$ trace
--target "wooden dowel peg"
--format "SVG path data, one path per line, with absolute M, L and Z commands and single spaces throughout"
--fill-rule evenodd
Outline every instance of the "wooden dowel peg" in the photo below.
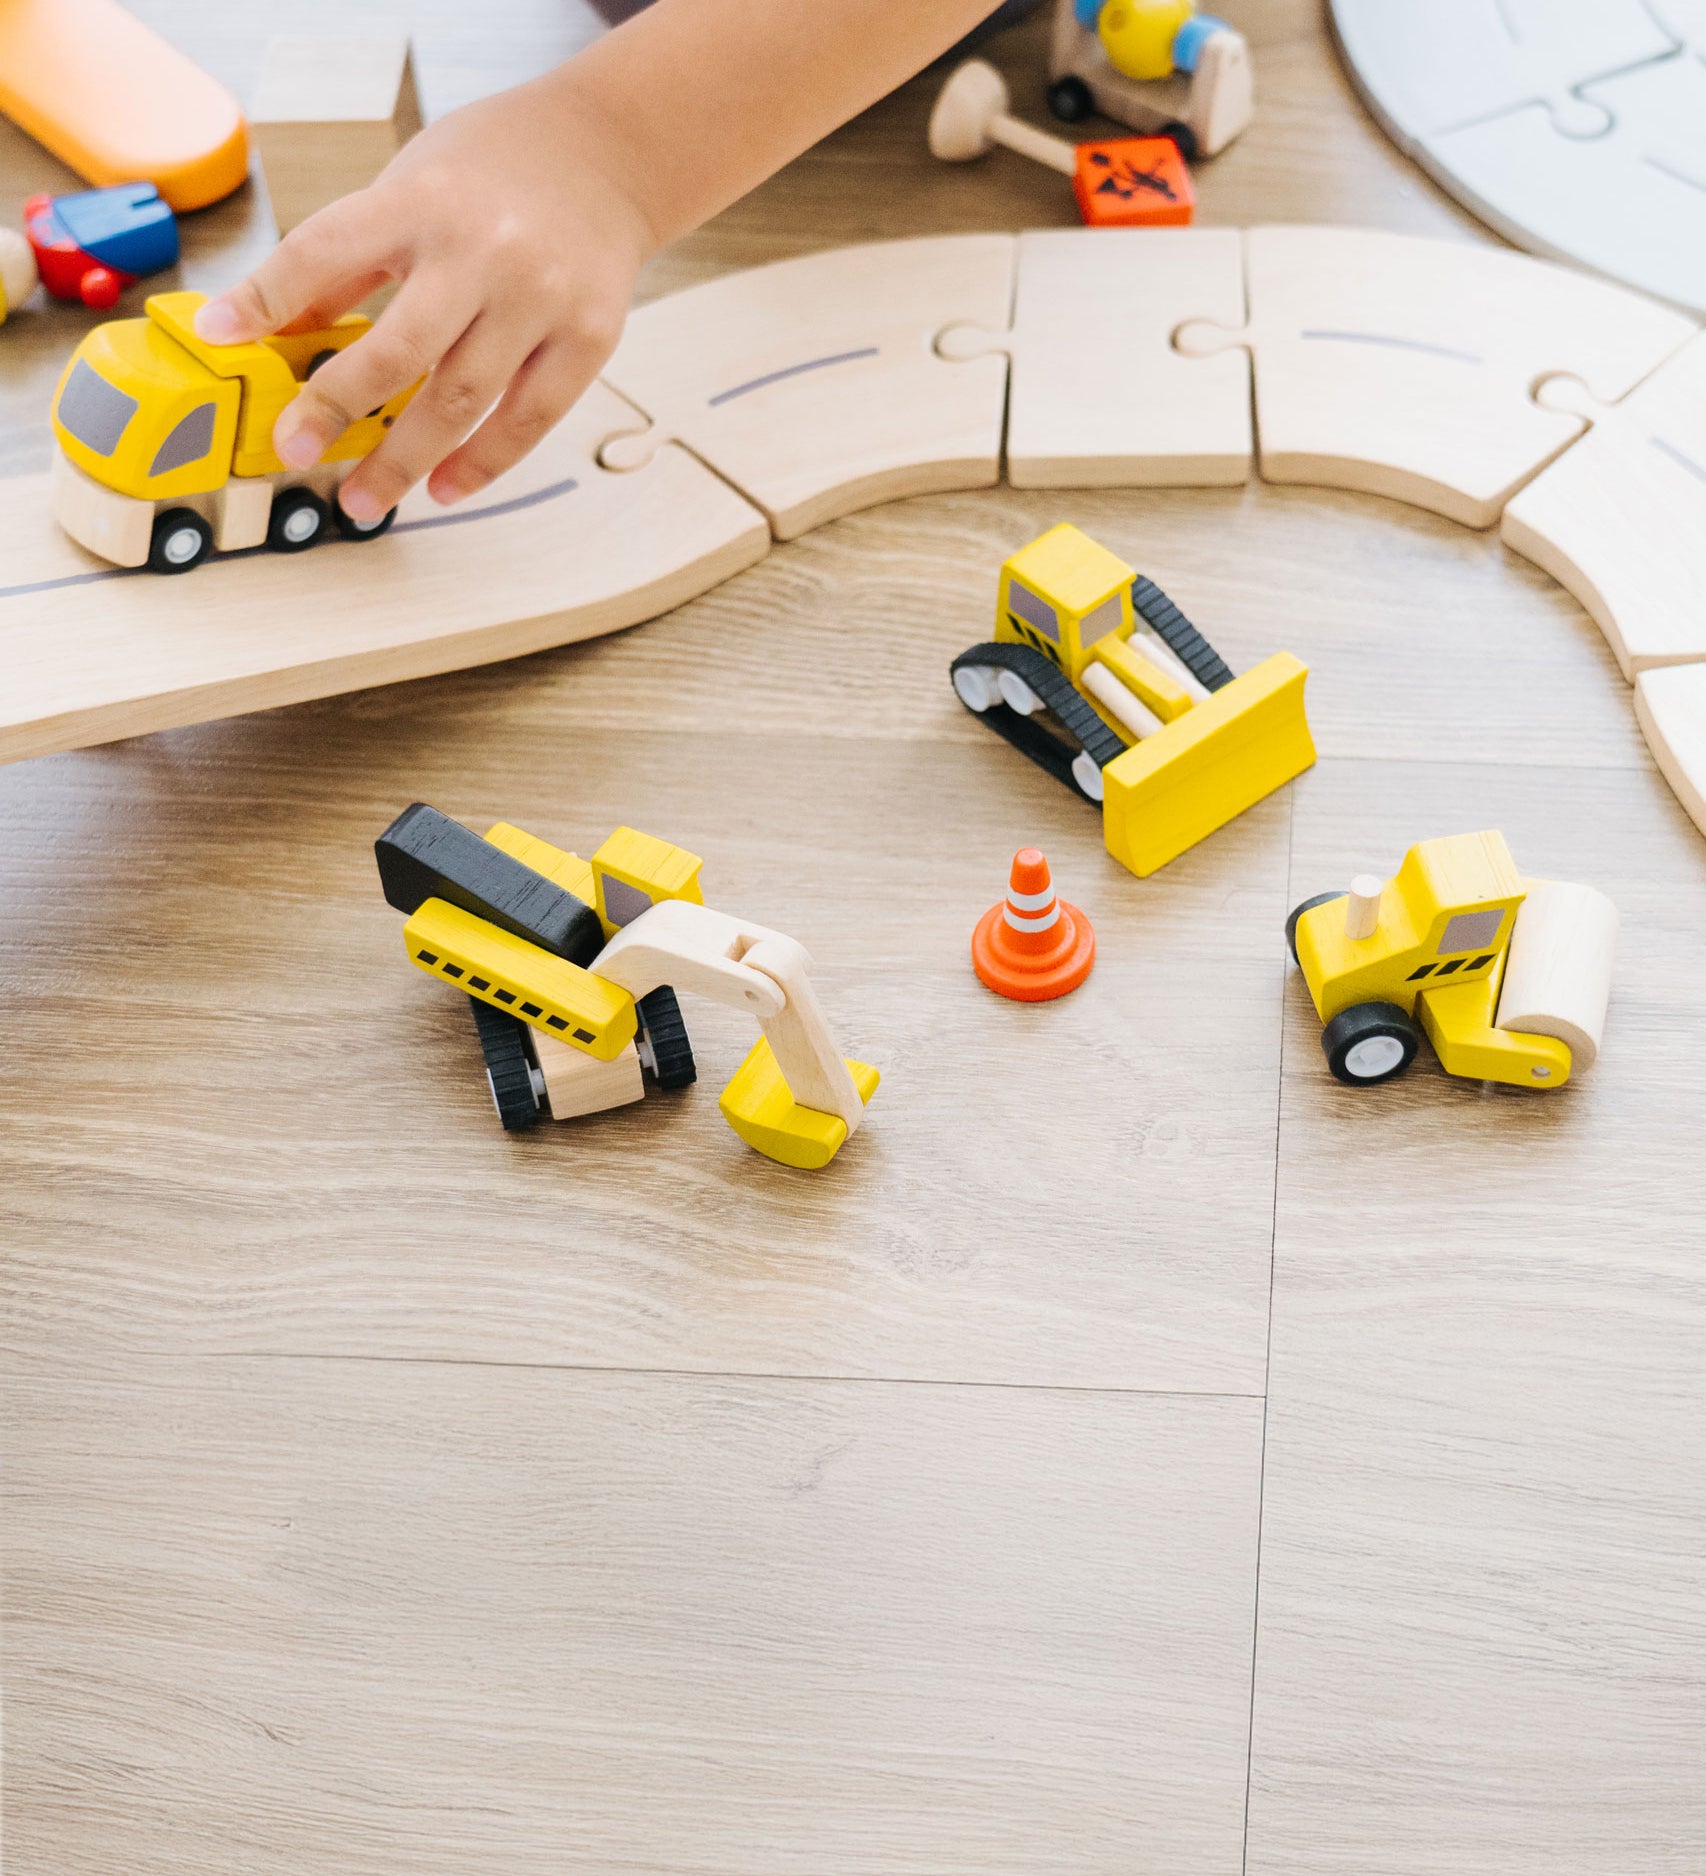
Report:
M 1367 874 L 1357 876 L 1352 880 L 1346 905 L 1345 932 L 1348 939 L 1361 940 L 1373 936 L 1378 926 L 1383 884 L 1379 878 Z

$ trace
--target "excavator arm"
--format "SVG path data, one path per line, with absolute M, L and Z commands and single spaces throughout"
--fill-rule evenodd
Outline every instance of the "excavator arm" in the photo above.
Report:
M 763 1032 L 720 1098 L 720 1109 L 736 1133 L 756 1150 L 781 1163 L 810 1170 L 825 1166 L 863 1119 L 863 1110 L 879 1082 L 875 1068 L 840 1057 L 811 983 L 809 954 L 796 941 L 762 926 L 684 899 L 658 902 L 618 931 L 590 966 L 592 973 L 638 998 L 665 983 L 755 1015 Z

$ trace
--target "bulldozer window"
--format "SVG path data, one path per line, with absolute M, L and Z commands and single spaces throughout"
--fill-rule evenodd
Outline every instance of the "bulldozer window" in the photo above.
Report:
M 150 477 L 159 476 L 194 463 L 207 454 L 212 447 L 217 406 L 211 402 L 195 408 L 177 423 L 161 444 L 149 469 Z
M 112 455 L 139 403 L 98 374 L 85 360 L 78 360 L 61 394 L 56 415 L 69 434 L 99 456 Z
M 1010 611 L 1054 643 L 1060 643 L 1058 619 L 1055 609 L 1016 580 L 1009 580 L 1008 602 Z
M 1100 638 L 1117 629 L 1121 621 L 1120 593 L 1116 592 L 1082 619 L 1080 627 L 1080 639 L 1082 647 L 1087 649 L 1094 645 Z

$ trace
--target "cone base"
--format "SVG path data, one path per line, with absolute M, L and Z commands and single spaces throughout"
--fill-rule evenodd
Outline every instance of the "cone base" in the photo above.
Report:
M 1070 941 L 1042 959 L 1012 948 L 1002 938 L 1012 932 L 1004 920 L 1005 901 L 994 905 L 980 920 L 972 937 L 972 957 L 977 976 L 988 988 L 1015 1001 L 1045 1001 L 1061 997 L 1079 986 L 1089 974 L 1095 955 L 1095 935 L 1088 919 L 1078 908 L 1063 900 L 1058 900 L 1062 926 L 1070 929 Z

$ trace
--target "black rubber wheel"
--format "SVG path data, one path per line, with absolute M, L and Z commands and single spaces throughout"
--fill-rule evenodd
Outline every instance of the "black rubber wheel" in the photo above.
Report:
M 327 347 L 315 354 L 309 362 L 304 375 L 305 380 L 311 378 L 323 365 L 339 356 L 338 349 Z
M 375 539 L 389 530 L 395 521 L 398 513 L 396 508 L 389 510 L 376 521 L 368 523 L 361 523 L 348 516 L 340 505 L 334 504 L 332 512 L 335 524 L 342 537 L 349 540 L 363 541 Z
M 209 523 L 192 509 L 177 508 L 165 511 L 154 521 L 147 565 L 152 571 L 168 574 L 184 573 L 201 564 L 213 549 L 213 532 Z
M 1199 154 L 1199 146 L 1196 134 L 1188 125 L 1180 121 L 1173 121 L 1164 125 L 1159 133 L 1175 142 L 1182 158 L 1188 163 L 1197 162 Z
M 1314 907 L 1347 897 L 1345 893 L 1323 893 L 1302 902 L 1291 911 L 1285 922 L 1285 935 L 1287 946 L 1294 964 L 1299 962 L 1296 944 L 1296 927 L 1302 915 Z
M 696 1079 L 696 1067 L 691 1046 L 675 993 L 670 986 L 660 986 L 639 1000 L 637 1006 L 641 1030 L 641 1058 L 661 1090 L 675 1090 L 691 1085 Z
M 489 1090 L 501 1124 L 508 1132 L 532 1129 L 540 1120 L 540 1100 L 527 1040 L 527 1023 L 476 998 L 469 998 L 484 1060 Z
M 1322 1032 L 1322 1046 L 1330 1071 L 1338 1080 L 1354 1087 L 1372 1086 L 1395 1078 L 1409 1067 L 1419 1048 L 1420 1034 L 1415 1022 L 1398 1006 L 1383 1002 L 1371 1002 L 1352 1006 L 1332 1018 Z
M 1070 124 L 1080 123 L 1090 116 L 1094 109 L 1094 98 L 1088 86 L 1080 77 L 1064 76 L 1052 82 L 1048 88 L 1047 101 L 1050 112 L 1059 121 Z
M 325 538 L 330 519 L 326 504 L 306 488 L 293 488 L 281 492 L 274 500 L 268 524 L 266 543 L 272 551 L 288 553 L 305 551 Z

